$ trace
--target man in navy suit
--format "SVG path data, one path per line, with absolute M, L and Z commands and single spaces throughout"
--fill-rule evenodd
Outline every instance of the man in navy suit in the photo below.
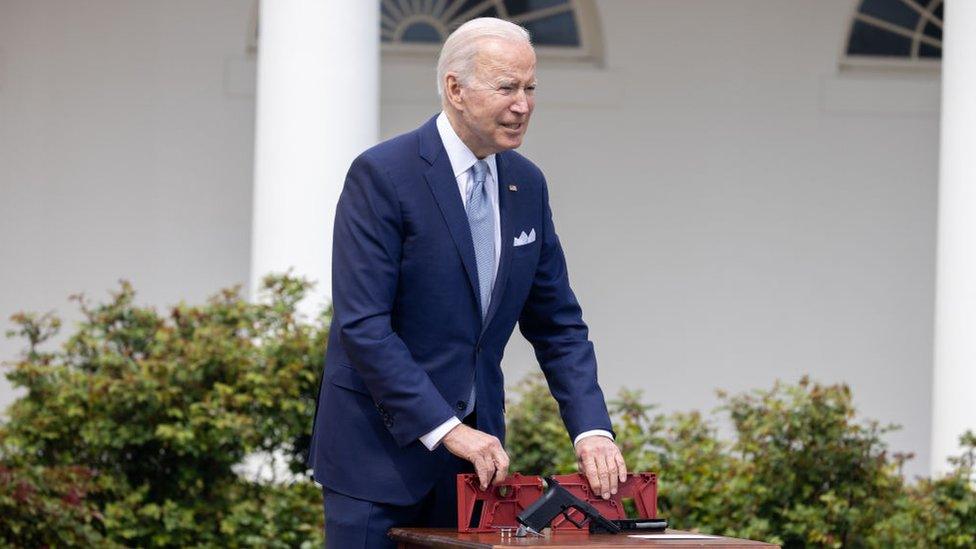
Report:
M 500 19 L 480 18 L 462 25 L 445 41 L 438 64 L 438 87 L 444 111 L 416 130 L 377 145 L 360 155 L 351 166 L 336 210 L 333 252 L 333 318 L 310 455 L 316 479 L 324 488 L 327 545 L 339 548 L 394 546 L 385 533 L 391 526 L 456 526 L 456 473 L 476 472 L 483 488 L 506 477 L 510 460 L 504 449 L 504 384 L 499 362 L 516 323 L 533 347 L 576 450 L 580 466 L 595 492 L 609 498 L 626 475 L 626 465 L 613 439 L 604 396 L 598 384 L 596 360 L 579 304 L 569 285 L 565 258 L 553 225 L 545 179 L 538 167 L 512 150 L 521 145 L 534 105 L 536 57 L 525 29 Z

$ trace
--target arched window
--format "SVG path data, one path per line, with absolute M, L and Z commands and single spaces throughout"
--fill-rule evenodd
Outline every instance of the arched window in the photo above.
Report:
M 436 51 L 451 32 L 470 19 L 487 16 L 503 18 L 523 26 L 530 32 L 534 44 L 541 55 L 562 57 L 595 59 L 599 53 L 599 32 L 593 0 L 381 0 L 381 38 L 385 51 L 404 52 L 425 52 Z
M 853 66 L 892 66 L 933 68 L 938 67 L 942 50 L 943 0 L 860 0 L 851 21 L 846 47 L 844 65 Z

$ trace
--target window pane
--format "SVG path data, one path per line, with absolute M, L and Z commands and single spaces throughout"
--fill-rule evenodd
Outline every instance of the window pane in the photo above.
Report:
M 925 35 L 940 41 L 942 40 L 942 29 L 933 23 L 929 21 L 924 28 L 923 32 Z
M 439 44 L 447 37 L 443 34 L 449 33 L 470 19 L 481 17 L 500 17 L 499 7 L 504 5 L 506 17 L 516 19 L 530 31 L 534 44 L 547 46 L 580 47 L 575 9 L 569 0 L 507 0 L 503 2 L 479 0 L 448 0 L 441 2 L 414 0 L 378 0 L 381 4 L 381 39 L 385 42 L 397 42 L 419 44 Z
M 924 44 L 920 44 L 919 53 L 919 57 L 930 58 L 941 58 L 941 49 L 922 43 Z
M 859 11 L 864 14 L 872 16 L 900 26 L 913 31 L 921 15 L 904 3 L 899 0 L 864 0 Z
M 906 56 L 910 56 L 911 44 L 910 39 L 858 21 L 854 23 L 848 47 L 848 54 L 853 55 Z
M 407 27 L 402 36 L 402 42 L 439 43 L 443 40 L 437 29 L 428 23 L 420 22 L 416 22 Z
M 575 19 L 573 13 L 568 12 L 545 18 L 527 22 L 523 25 L 531 34 L 533 43 L 537 45 L 580 46 Z
M 470 10 L 483 3 L 483 0 L 458 0 L 454 2 L 448 2 L 448 5 L 454 4 L 459 2 L 463 5 L 459 9 L 454 12 L 455 16 L 465 14 Z M 484 12 L 479 12 L 471 17 L 473 18 L 483 16 L 482 13 Z M 492 12 L 494 9 L 492 6 Z
M 464 20 L 455 20 L 454 25 L 450 30 L 459 26 L 468 20 L 480 17 L 498 17 L 497 8 L 493 5 L 482 6 L 479 11 L 470 14 L 468 10 L 473 9 L 484 2 L 481 0 L 468 0 L 463 2 L 463 6 L 453 14 L 452 19 L 462 15 L 468 14 L 468 18 Z M 444 23 L 449 23 L 449 20 Z
M 567 4 L 569 0 L 505 0 L 505 6 L 509 15 L 513 17 L 532 11 Z

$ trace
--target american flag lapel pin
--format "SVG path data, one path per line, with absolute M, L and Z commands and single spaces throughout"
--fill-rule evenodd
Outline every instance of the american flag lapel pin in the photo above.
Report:
M 508 190 L 513 192 L 517 192 L 518 189 L 516 185 L 508 185 Z

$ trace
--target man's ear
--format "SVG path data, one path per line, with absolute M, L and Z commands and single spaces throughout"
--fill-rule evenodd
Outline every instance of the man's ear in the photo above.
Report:
M 458 111 L 464 111 L 464 106 L 462 88 L 461 84 L 456 74 L 452 73 L 448 73 L 445 77 L 444 88 L 445 97 L 451 106 Z

